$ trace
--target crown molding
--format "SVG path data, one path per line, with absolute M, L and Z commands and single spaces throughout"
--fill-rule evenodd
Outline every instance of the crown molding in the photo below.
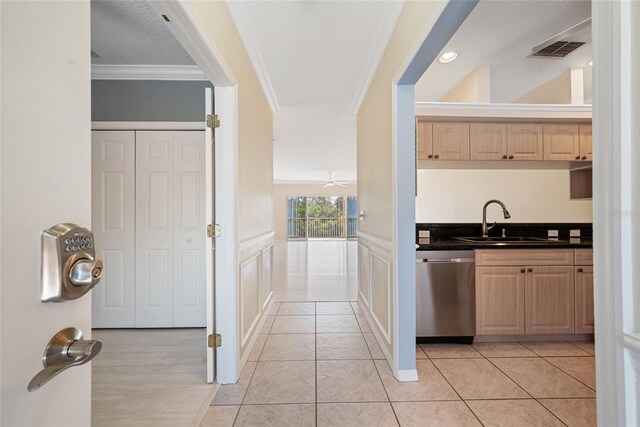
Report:
M 470 103 L 432 102 L 415 102 L 416 115 L 443 116 L 490 117 L 547 118 L 586 119 L 592 117 L 592 104 L 587 104 L 578 105 L 572 104 L 525 104 L 491 103 L 480 104 Z
M 403 7 L 399 6 L 390 16 L 386 26 L 379 31 L 375 42 L 375 47 L 369 63 L 358 86 L 356 94 L 351 104 L 350 110 L 353 115 L 357 114 L 375 74 L 385 51 Z
M 250 22 L 246 8 L 246 2 L 228 2 L 228 7 L 244 45 L 269 105 L 274 114 L 278 112 L 280 108 L 276 95 L 260 50 L 258 46 L 257 39 Z
M 92 80 L 161 80 L 192 81 L 206 81 L 208 78 L 197 65 L 113 65 L 93 64 L 91 67 L 91 76 Z
M 279 185 L 312 185 L 316 184 L 323 185 L 328 181 L 324 180 L 274 180 L 272 184 Z M 357 181 L 349 180 L 339 180 L 338 183 L 346 185 L 357 185 Z

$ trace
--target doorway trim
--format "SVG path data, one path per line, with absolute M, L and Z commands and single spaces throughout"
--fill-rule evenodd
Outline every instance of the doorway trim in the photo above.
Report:
M 214 170 L 214 220 L 222 227 L 221 235 L 215 241 L 215 283 L 207 283 L 207 294 L 214 297 L 207 300 L 207 312 L 215 311 L 215 322 L 218 334 L 222 334 L 222 345 L 217 349 L 216 366 L 216 382 L 223 384 L 237 382 L 239 375 L 238 371 L 237 318 L 237 296 L 235 291 L 238 278 L 237 272 L 238 246 L 238 198 L 238 153 L 238 85 L 237 80 L 191 4 L 187 1 L 179 0 L 159 0 L 148 3 L 163 20 L 168 28 L 214 86 L 215 114 L 220 116 L 221 126 L 215 130 L 214 158 L 215 166 L 209 158 L 206 170 Z M 214 367 L 207 366 L 208 371 Z

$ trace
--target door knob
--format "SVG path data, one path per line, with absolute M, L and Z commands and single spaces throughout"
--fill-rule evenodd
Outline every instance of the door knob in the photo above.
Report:
M 511 155 L 510 154 L 509 159 L 514 159 L 514 157 L 515 156 Z
M 74 327 L 70 327 L 60 331 L 50 340 L 45 349 L 42 362 L 44 367 L 41 371 L 34 376 L 28 385 L 28 391 L 31 392 L 36 390 L 44 385 L 53 378 L 68 368 L 84 364 L 92 360 L 101 350 L 102 346 L 102 342 L 97 340 L 84 340 L 82 331 Z
M 503 155 L 502 157 L 503 159 L 507 159 L 509 157 L 507 155 Z
M 98 283 L 101 278 L 103 269 L 103 262 L 100 260 L 80 259 L 74 263 L 69 273 L 69 278 L 72 284 L 76 286 L 92 286 Z

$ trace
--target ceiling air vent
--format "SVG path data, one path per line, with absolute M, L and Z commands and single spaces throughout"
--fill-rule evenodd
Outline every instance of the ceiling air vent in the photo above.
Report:
M 532 56 L 537 57 L 543 57 L 562 58 L 566 56 L 586 43 L 583 42 L 567 41 L 558 41 L 538 51 L 533 53 Z
M 533 47 L 530 57 L 547 58 L 563 58 L 565 57 L 591 40 L 591 18 L 588 18 L 571 27 Z

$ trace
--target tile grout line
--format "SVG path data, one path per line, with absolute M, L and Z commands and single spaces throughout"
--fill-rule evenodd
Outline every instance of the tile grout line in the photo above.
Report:
M 429 360 L 429 361 L 443 378 L 459 398 L 478 421 L 482 426 L 486 425 L 481 421 L 477 415 L 468 404 L 461 396 L 459 393 L 442 372 L 434 362 L 430 359 Z M 426 354 L 428 353 L 424 351 L 422 351 Z
M 540 403 L 539 399 L 535 397 L 530 393 L 526 390 L 510 376 L 488 358 L 486 359 L 501 372 L 505 375 L 519 387 L 535 401 L 539 405 L 543 408 L 559 421 L 562 424 L 566 426 L 566 424 L 554 413 L 541 403 Z M 535 358 L 544 359 L 532 350 L 525 346 L 524 347 L 533 352 L 536 356 Z M 549 363 L 551 362 L 546 362 Z
M 382 378 L 377 365 L 373 359 L 373 355 L 369 349 L 370 354 L 372 357 L 372 362 L 375 370 L 381 383 L 391 409 L 398 425 L 399 426 L 401 425 L 398 416 L 394 407 L 391 401 L 388 393 L 387 388 Z

